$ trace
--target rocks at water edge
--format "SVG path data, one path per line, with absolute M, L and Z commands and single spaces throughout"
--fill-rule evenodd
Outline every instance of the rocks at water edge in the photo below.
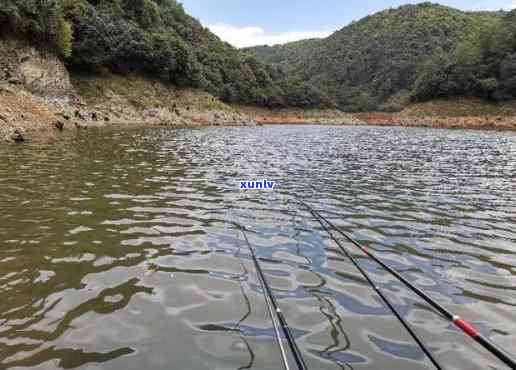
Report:
M 505 129 L 512 130 L 516 129 L 516 116 L 505 116 L 507 117 L 494 116 L 415 116 L 402 113 L 384 113 L 374 112 L 372 113 L 363 113 L 355 114 L 356 117 L 365 123 L 370 125 L 387 126 L 418 127 L 457 129 Z
M 56 121 L 54 124 L 54 126 L 57 130 L 62 131 L 63 131 L 64 127 L 64 123 L 60 121 Z
M 11 136 L 11 140 L 16 143 L 21 143 L 25 141 L 25 139 L 23 135 L 19 129 L 15 129 Z

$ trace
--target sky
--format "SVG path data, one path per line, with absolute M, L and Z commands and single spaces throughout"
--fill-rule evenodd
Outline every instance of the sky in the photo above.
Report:
M 222 39 L 237 47 L 242 47 L 267 44 L 271 45 L 289 42 L 307 38 L 320 37 L 325 37 L 353 21 L 358 20 L 367 15 L 391 7 L 396 7 L 409 3 L 418 3 L 423 1 L 407 0 L 403 1 L 393 0 L 184 0 L 180 0 L 189 14 L 193 15 Z M 516 0 L 434 0 L 433 2 L 465 10 L 507 10 L 516 8 Z

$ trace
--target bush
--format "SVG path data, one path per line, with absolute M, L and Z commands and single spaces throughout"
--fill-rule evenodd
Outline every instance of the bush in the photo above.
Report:
M 410 101 L 411 96 L 409 91 L 403 90 L 389 97 L 386 102 L 385 102 L 379 106 L 380 111 L 391 112 L 401 112 Z
M 68 57 L 71 55 L 73 34 L 71 25 L 65 20 L 62 6 L 60 1 L 56 0 L 4 0 L 0 11 L 0 19 L 4 25 L 3 32 L 24 36 L 38 46 L 44 45 L 51 51 L 63 57 Z
M 61 55 L 66 58 L 70 57 L 72 53 L 73 41 L 73 32 L 71 24 L 68 22 L 63 20 L 61 23 L 61 31 L 58 38 L 59 40 L 59 50 Z
M 426 62 L 418 73 L 418 77 L 415 82 L 411 95 L 411 99 L 415 101 L 422 101 L 437 97 L 445 96 L 450 93 L 449 86 L 445 86 L 449 81 L 450 69 L 452 63 L 448 54 L 439 53 Z
M 487 78 L 479 81 L 480 87 L 482 91 L 482 92 L 486 98 L 490 99 L 492 98 L 494 93 L 498 90 L 499 86 L 498 80 L 495 78 Z

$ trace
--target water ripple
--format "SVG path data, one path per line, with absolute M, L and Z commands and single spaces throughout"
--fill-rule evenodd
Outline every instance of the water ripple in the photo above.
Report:
M 164 369 L 280 369 L 280 357 L 251 258 L 238 225 L 243 226 L 260 259 L 265 273 L 311 369 L 431 369 L 421 351 L 316 221 L 294 201 L 301 196 L 444 305 L 473 321 L 482 333 L 510 351 L 516 344 L 516 174 L 516 136 L 512 133 L 366 127 L 278 126 L 274 127 L 165 130 L 89 131 L 50 146 L 36 144 L 0 147 L 0 241 L 0 368 Z M 441 318 L 364 255 L 355 256 L 448 369 L 501 368 L 501 364 Z M 274 192 L 240 192 L 238 180 L 267 179 L 278 182 Z

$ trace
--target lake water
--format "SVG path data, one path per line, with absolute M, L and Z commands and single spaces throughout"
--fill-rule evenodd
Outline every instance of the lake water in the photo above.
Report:
M 516 351 L 516 133 L 365 127 L 297 126 L 269 126 L 253 128 L 86 130 L 52 144 L 0 145 L 0 368 L 149 370 L 282 369 L 281 360 L 250 253 L 236 224 L 243 225 L 310 369 L 433 369 L 415 343 L 311 215 L 293 200 L 298 196 L 321 211 L 448 308 L 473 321 L 485 335 L 508 351 Z M 502 364 L 422 303 L 376 264 L 345 243 L 447 369 L 505 369 Z M 275 191 L 239 191 L 239 180 L 276 180 Z

